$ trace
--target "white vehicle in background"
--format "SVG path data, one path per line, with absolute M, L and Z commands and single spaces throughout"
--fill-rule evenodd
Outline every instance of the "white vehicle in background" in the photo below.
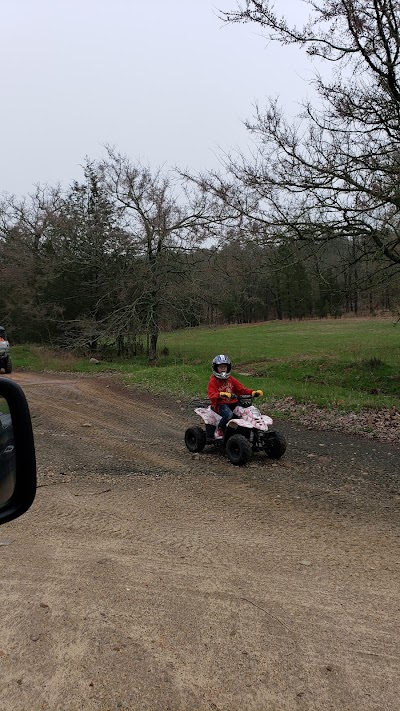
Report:
M 4 326 L 0 326 L 0 369 L 3 369 L 6 374 L 10 374 L 12 371 L 12 364 L 10 356 L 10 345 L 6 333 Z

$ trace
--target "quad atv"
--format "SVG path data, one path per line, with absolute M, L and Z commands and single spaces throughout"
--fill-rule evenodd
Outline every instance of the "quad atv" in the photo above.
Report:
M 9 354 L 10 350 L 10 346 L 4 327 L 0 325 L 0 369 L 4 370 L 6 374 L 10 374 L 12 371 L 12 364 L 11 359 Z
M 258 408 L 253 404 L 254 397 L 247 396 L 238 396 L 238 404 L 234 411 L 234 418 L 229 421 L 222 438 L 216 438 L 215 433 L 221 417 L 211 408 L 209 399 L 192 401 L 191 405 L 196 413 L 201 417 L 205 425 L 205 429 L 199 426 L 189 427 L 185 433 L 185 444 L 189 451 L 194 453 L 202 451 L 206 445 L 212 445 L 225 449 L 228 458 L 233 465 L 242 465 L 248 462 L 253 452 L 263 450 L 269 458 L 278 459 L 286 452 L 286 440 L 282 434 L 270 428 L 274 421 L 268 415 L 262 415 Z

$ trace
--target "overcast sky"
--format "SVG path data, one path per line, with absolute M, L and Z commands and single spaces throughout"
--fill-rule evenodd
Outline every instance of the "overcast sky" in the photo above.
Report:
M 267 43 L 257 26 L 244 25 L 224 26 L 217 16 L 217 8 L 234 9 L 236 0 L 0 0 L 1 115 L 0 119 L 1 153 L 0 192 L 24 194 L 32 190 L 36 183 L 65 184 L 82 177 L 81 166 L 87 156 L 94 158 L 102 156 L 104 144 L 111 144 L 131 158 L 153 165 L 178 165 L 194 171 L 217 168 L 219 152 L 247 146 L 248 137 L 242 122 L 253 115 L 255 102 L 263 103 L 266 97 L 279 95 L 288 115 L 296 115 L 298 103 L 309 91 L 307 84 L 313 73 L 308 60 L 297 50 Z M 276 0 L 275 7 L 283 10 L 295 21 L 306 16 L 303 0 Z

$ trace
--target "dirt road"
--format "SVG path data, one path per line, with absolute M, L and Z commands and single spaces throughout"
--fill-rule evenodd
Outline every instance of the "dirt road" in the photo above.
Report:
M 183 432 L 193 418 L 180 402 L 160 400 L 124 388 L 111 378 L 18 373 L 12 377 L 24 387 L 33 417 L 40 485 L 35 503 L 26 515 L 0 529 L 0 553 L 2 565 L 0 651 L 1 686 L 0 711 L 168 711 L 330 711 L 398 711 L 400 698 L 399 573 L 400 447 L 282 425 L 289 442 L 287 454 L 278 464 L 258 454 L 246 468 L 235 468 L 214 451 L 192 457 L 183 446 Z

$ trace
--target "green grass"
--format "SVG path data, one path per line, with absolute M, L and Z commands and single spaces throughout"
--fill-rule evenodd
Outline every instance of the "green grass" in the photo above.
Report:
M 268 322 L 263 324 L 236 326 L 214 329 L 191 329 L 165 334 L 160 338 L 160 347 L 168 346 L 172 358 L 181 357 L 186 360 L 211 357 L 209 353 L 228 352 L 236 363 L 269 359 L 292 358 L 299 356 L 313 358 L 332 356 L 350 360 L 378 357 L 394 364 L 398 364 L 400 337 L 400 327 L 394 327 L 392 321 L 373 319 L 350 319 L 348 320 L 329 320 L 294 322 Z
M 394 327 L 392 321 L 380 319 L 349 319 L 294 322 L 279 322 L 215 328 L 198 328 L 162 334 L 159 340 L 160 356 L 156 366 L 149 366 L 144 358 L 127 361 L 103 361 L 98 365 L 89 364 L 89 358 L 79 359 L 71 355 L 58 354 L 36 346 L 13 346 L 13 357 L 14 368 L 22 367 L 37 370 L 52 370 L 78 372 L 119 372 L 128 384 L 137 385 L 159 393 L 167 393 L 182 398 L 205 394 L 212 357 L 218 353 L 228 353 L 234 364 L 234 373 L 246 386 L 263 389 L 266 398 L 294 397 L 300 403 L 314 403 L 327 407 L 336 407 L 346 410 L 357 410 L 363 407 L 400 407 L 400 326 Z

